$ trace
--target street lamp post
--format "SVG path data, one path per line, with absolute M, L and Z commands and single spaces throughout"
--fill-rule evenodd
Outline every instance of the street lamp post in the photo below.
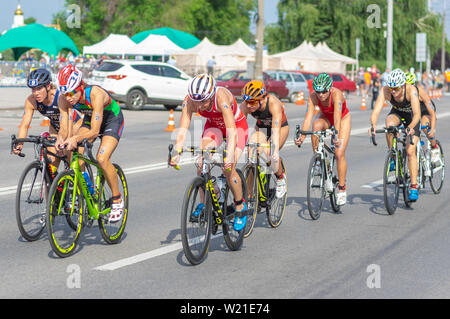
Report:
M 263 67 L 263 56 L 264 34 L 264 0 L 258 0 L 258 15 L 256 35 L 257 40 L 256 45 L 256 52 L 254 70 L 254 79 L 262 81 L 263 79 L 263 75 L 262 71 Z
M 387 40 L 386 61 L 386 67 L 390 70 L 392 70 L 393 58 L 393 0 L 387 0 L 388 7 L 387 34 Z

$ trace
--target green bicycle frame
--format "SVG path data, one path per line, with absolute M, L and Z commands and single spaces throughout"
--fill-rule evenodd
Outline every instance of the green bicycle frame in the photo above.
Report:
M 222 220 L 223 214 L 221 208 L 214 190 L 214 187 L 211 179 L 208 179 L 208 181 L 206 185 L 208 190 L 211 195 L 211 197 L 214 207 L 214 211 L 218 213 L 214 216 L 217 224 L 220 225 L 223 223 L 223 218 Z
M 104 210 L 99 211 L 99 202 L 98 197 L 103 191 L 99 189 L 100 185 L 100 181 L 103 174 L 102 170 L 97 163 L 92 162 L 90 159 L 77 152 L 73 152 L 72 161 L 71 160 L 70 168 L 74 171 L 75 175 L 74 186 L 72 198 L 72 207 L 74 207 L 77 189 L 79 186 L 87 204 L 88 212 L 90 217 L 96 220 L 98 219 L 100 215 L 105 215 L 109 213 L 111 209 L 110 207 Z M 80 159 L 91 165 L 96 167 L 98 172 L 96 177 L 95 184 L 95 190 L 97 190 L 97 195 L 95 199 L 93 197 L 90 192 L 81 170 L 80 168 L 79 159 Z M 67 188 L 67 184 L 65 184 L 63 192 L 63 199 Z M 73 208 L 71 212 L 72 215 Z

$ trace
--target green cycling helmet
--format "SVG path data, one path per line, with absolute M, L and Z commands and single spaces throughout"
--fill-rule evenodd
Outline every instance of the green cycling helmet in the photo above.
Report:
M 406 75 L 406 83 L 413 85 L 417 82 L 417 79 L 415 74 L 413 73 L 407 72 Z
M 312 87 L 314 91 L 319 92 L 328 91 L 332 86 L 333 82 L 330 76 L 326 73 L 321 73 L 315 77 L 312 83 Z

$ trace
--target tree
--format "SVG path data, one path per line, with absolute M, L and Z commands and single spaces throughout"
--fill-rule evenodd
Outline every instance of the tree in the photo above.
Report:
M 160 27 L 169 27 L 190 33 L 200 38 L 207 36 L 211 41 L 220 44 L 229 44 L 235 41 L 240 37 L 247 42 L 253 38 L 249 30 L 251 13 L 255 6 L 254 0 L 173 0 L 159 1 L 137 0 L 111 0 L 107 1 L 95 0 L 66 0 L 65 8 L 69 8 L 70 5 L 79 5 L 81 10 L 81 28 L 71 28 L 65 22 L 73 12 L 62 11 L 56 14 L 53 20 L 60 19 L 62 30 L 70 36 L 78 47 L 93 44 L 103 39 L 111 33 L 126 34 L 130 37 L 139 32 Z
M 387 22 L 387 4 L 385 0 L 360 0 L 356 1 L 340 0 L 329 1 L 325 0 L 280 0 L 278 7 L 279 23 L 267 27 L 265 37 L 270 53 L 274 53 L 291 49 L 301 44 L 304 40 L 311 41 L 314 45 L 321 41 L 325 41 L 330 48 L 342 54 L 355 57 L 355 38 L 361 38 L 361 51 L 359 57 L 362 64 L 370 65 L 376 61 L 384 61 L 386 56 L 386 41 L 382 24 Z M 415 35 L 418 31 L 427 33 L 427 39 L 432 56 L 440 46 L 442 26 L 438 16 L 426 11 L 426 0 L 396 0 L 394 4 L 394 65 L 403 67 L 412 66 L 418 66 L 415 61 Z M 377 5 L 380 9 L 381 27 L 373 27 L 368 21 L 370 14 L 369 5 Z

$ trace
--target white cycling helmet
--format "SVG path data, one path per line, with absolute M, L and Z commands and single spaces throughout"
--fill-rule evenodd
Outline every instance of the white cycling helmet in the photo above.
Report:
M 190 80 L 188 87 L 188 94 L 190 99 L 196 101 L 203 101 L 209 98 L 215 94 L 216 88 L 216 82 L 212 75 L 206 74 L 199 74 Z
M 394 88 L 403 86 L 406 82 L 406 74 L 400 69 L 395 69 L 388 75 L 387 84 L 389 87 Z

